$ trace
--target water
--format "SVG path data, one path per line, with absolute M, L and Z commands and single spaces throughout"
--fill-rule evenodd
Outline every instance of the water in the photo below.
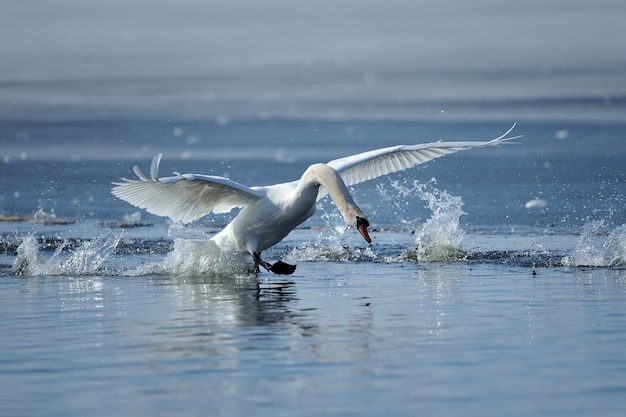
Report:
M 626 142 L 623 2 L 497 1 L 418 3 L 409 1 L 296 4 L 245 2 L 113 2 L 87 4 L 70 0 L 56 3 L 8 2 L 0 16 L 0 332 L 0 415 L 100 416 L 117 415 L 317 416 L 321 415 L 622 416 L 626 411 L 626 245 Z M 163 151 L 162 176 L 174 171 L 224 175 L 247 185 L 270 184 L 298 178 L 308 165 L 380 147 L 437 140 L 486 140 L 500 135 L 517 121 L 518 144 L 449 155 L 415 169 L 354 187 L 352 193 L 371 223 L 372 246 L 346 225 L 330 201 L 320 202 L 316 215 L 263 255 L 270 261 L 281 259 L 298 265 L 294 276 L 250 275 L 240 260 L 214 257 L 206 241 L 227 223 L 229 215 L 208 217 L 186 227 L 133 208 L 110 194 L 111 183 L 132 175 L 133 164 L 148 170 L 152 156 Z
M 354 230 L 347 228 L 331 203 L 323 201 L 314 217 L 265 254 L 269 260 L 282 258 L 299 266 L 295 274 L 286 278 L 264 273 L 254 278 L 230 260 L 212 260 L 204 242 L 226 222 L 224 215 L 189 226 L 174 225 L 129 206 L 110 195 L 110 182 L 131 174 L 133 163 L 146 168 L 155 150 L 165 151 L 162 171 L 222 173 L 247 184 L 268 183 L 294 178 L 323 153 L 326 159 L 417 137 L 468 139 L 496 137 L 507 126 L 502 123 L 294 122 L 171 123 L 138 122 L 73 122 L 4 124 L 2 134 L 16 139 L 5 145 L 1 199 L 5 221 L 1 225 L 0 286 L 2 337 L 1 411 L 5 415 L 107 415 L 123 413 L 138 415 L 173 415 L 205 413 L 215 415 L 413 415 L 416 410 L 428 415 L 502 415 L 620 415 L 624 412 L 626 319 L 624 175 L 623 125 L 562 122 L 525 122 L 516 129 L 525 136 L 518 144 L 448 156 L 411 171 L 355 187 L 352 193 L 370 218 L 374 243 L 368 247 Z M 291 137 L 315 138 L 321 146 L 292 144 Z M 240 149 L 255 149 L 260 138 L 271 145 L 254 155 Z M 329 145 L 345 138 L 355 139 L 335 149 Z M 215 137 L 229 137 L 232 141 L 216 144 Z M 151 132 L 151 141 L 134 133 Z M 98 134 L 103 140 L 84 140 Z
M 409 415 L 418 410 L 425 414 L 499 415 L 504 409 L 512 414 L 617 415 L 623 411 L 624 282 L 612 270 L 546 270 L 533 277 L 529 268 L 455 264 L 416 265 L 311 262 L 301 266 L 307 273 L 288 282 L 265 277 L 258 288 L 254 281 L 224 280 L 218 277 L 148 276 L 137 279 L 109 276 L 3 278 L 4 324 L 3 352 L 12 352 L 3 359 L 3 415 L 31 415 L 45 410 L 48 415 L 110 415 L 117 412 L 145 415 L 173 415 L 203 413 L 219 415 L 258 415 L 379 414 Z M 20 311 L 19 319 L 5 312 Z

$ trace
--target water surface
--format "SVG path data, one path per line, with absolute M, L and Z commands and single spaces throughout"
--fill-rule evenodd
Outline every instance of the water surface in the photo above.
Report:
M 8 1 L 0 18 L 0 414 L 14 416 L 194 415 L 515 416 L 624 416 L 626 383 L 625 338 L 626 193 L 624 1 L 446 1 L 429 4 L 411 1 L 274 2 Z M 330 201 L 321 201 L 317 214 L 264 255 L 299 265 L 294 276 L 235 274 L 233 265 L 210 258 L 202 243 L 225 225 L 229 216 L 206 217 L 190 226 L 177 225 L 127 205 L 110 194 L 111 182 L 133 175 L 133 164 L 147 172 L 152 156 L 163 151 L 162 176 L 174 171 L 223 175 L 249 186 L 296 180 L 308 165 L 386 146 L 444 140 L 488 140 L 506 131 L 515 121 L 518 144 L 451 155 L 415 169 L 354 187 L 352 193 L 372 224 L 373 245 L 368 245 L 345 224 Z

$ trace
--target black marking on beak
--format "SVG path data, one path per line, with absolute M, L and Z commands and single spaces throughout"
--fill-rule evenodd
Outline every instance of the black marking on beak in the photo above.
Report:
M 369 227 L 369 223 L 367 219 L 360 217 L 357 216 L 356 221 L 357 230 L 358 230 L 365 240 L 369 243 L 371 243 L 371 239 L 369 236 L 367 228 Z

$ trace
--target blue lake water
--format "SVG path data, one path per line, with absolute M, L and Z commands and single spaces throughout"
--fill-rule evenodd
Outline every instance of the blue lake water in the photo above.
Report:
M 0 416 L 198 415 L 511 416 L 623 416 L 626 411 L 626 119 L 625 5 L 619 1 L 440 2 L 431 4 L 400 0 L 385 2 L 194 2 L 115 1 L 99 3 L 70 0 L 63 2 L 8 2 L 0 15 L 0 404 Z M 322 200 L 315 215 L 264 256 L 298 264 L 294 276 L 232 274 L 227 265 L 208 261 L 202 243 L 225 225 L 229 215 L 211 216 L 184 227 L 141 211 L 111 196 L 111 183 L 133 175 L 134 164 L 148 170 L 152 156 L 163 151 L 162 176 L 174 171 L 223 175 L 249 186 L 296 180 L 310 164 L 386 146 L 444 140 L 488 140 L 503 133 L 516 121 L 517 144 L 457 153 L 410 170 L 353 187 L 352 194 L 371 222 L 371 246 L 346 226 L 330 201 Z
M 352 193 L 371 219 L 373 244 L 369 247 L 343 222 L 331 203 L 323 200 L 316 215 L 265 255 L 270 259 L 282 258 L 299 266 L 287 279 L 264 273 L 257 278 L 193 269 L 200 250 L 192 244 L 217 232 L 227 217 L 215 217 L 185 228 L 138 211 L 110 195 L 110 182 L 131 174 L 133 163 L 146 168 L 153 152 L 165 151 L 162 171 L 224 173 L 243 183 L 260 184 L 295 178 L 310 163 L 393 143 L 449 138 L 463 140 L 492 138 L 509 126 L 502 123 L 293 122 L 215 123 L 92 123 L 60 122 L 4 124 L 6 154 L 1 181 L 3 216 L 23 217 L 22 221 L 1 223 L 0 290 L 2 337 L 1 411 L 7 415 L 109 415 L 113 414 L 156 415 L 206 414 L 215 415 L 415 415 L 502 415 L 622 415 L 626 388 L 626 361 L 622 350 L 626 340 L 626 231 L 623 124 L 525 122 L 515 129 L 524 136 L 518 144 L 451 155 L 405 173 L 355 187 Z M 135 222 L 143 227 L 118 228 L 119 222 Z

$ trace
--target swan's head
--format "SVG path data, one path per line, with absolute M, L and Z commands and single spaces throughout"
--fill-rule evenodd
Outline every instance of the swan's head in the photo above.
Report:
M 356 227 L 357 229 L 363 237 L 368 243 L 371 243 L 371 238 L 369 237 L 368 230 L 369 224 L 368 220 L 362 217 L 357 216 L 356 219 Z
M 369 243 L 371 243 L 371 239 L 368 232 L 369 223 L 364 214 L 356 205 L 351 203 L 347 203 L 340 211 L 345 219 L 346 223 L 356 228 L 365 240 Z

